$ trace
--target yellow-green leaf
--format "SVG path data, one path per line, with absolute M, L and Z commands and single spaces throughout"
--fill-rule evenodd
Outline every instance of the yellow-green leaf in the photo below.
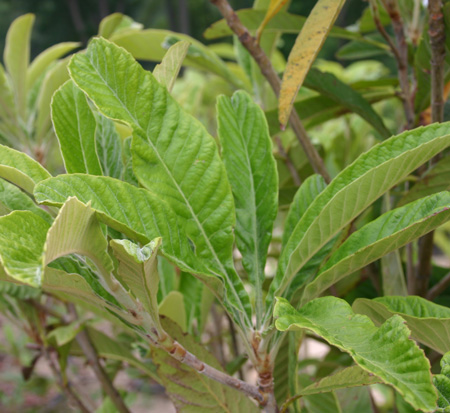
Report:
M 305 77 L 313 62 L 320 50 L 341 9 L 344 4 L 345 0 L 319 0 L 315 6 L 297 38 L 294 46 L 290 54 L 285 72 L 283 78 L 279 100 L 279 120 L 282 125 L 286 125 L 288 121 L 297 93 L 302 84 Z

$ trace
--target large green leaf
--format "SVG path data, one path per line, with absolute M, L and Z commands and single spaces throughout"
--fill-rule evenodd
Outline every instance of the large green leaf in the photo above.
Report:
M 399 205 L 403 205 L 428 195 L 438 192 L 450 189 L 450 156 L 445 156 L 430 168 L 426 173 L 422 175 L 421 179 L 416 183 L 412 187 L 399 202 Z
M 91 207 L 96 211 L 98 219 L 118 231 L 122 232 L 130 238 L 145 244 L 158 237 L 162 237 L 162 248 L 165 255 L 181 269 L 197 274 L 220 297 L 222 293 L 221 283 L 217 278 L 204 275 L 198 262 L 194 262 L 190 246 L 178 223 L 177 219 L 169 205 L 146 190 L 112 178 L 77 174 L 62 175 L 45 181 L 38 185 L 35 192 L 35 196 L 38 202 L 57 206 L 61 206 L 69 197 L 74 196 L 84 203 L 91 203 Z
M 409 337 L 410 333 L 403 320 L 400 316 L 396 315 L 387 320 L 380 328 L 375 327 L 368 317 L 356 314 L 352 310 L 348 303 L 343 300 L 333 297 L 324 297 L 312 301 L 297 312 L 286 300 L 279 298 L 275 307 L 276 327 L 283 331 L 300 329 L 304 328 L 312 331 L 325 339 L 329 343 L 350 354 L 357 364 L 365 370 L 379 377 L 383 382 L 392 386 L 404 396 L 405 400 L 417 409 L 421 409 L 426 412 L 434 411 L 436 400 L 436 394 L 431 382 L 430 365 L 423 352 Z
M 158 366 L 157 373 L 166 389 L 168 395 L 176 406 L 177 411 L 189 413 L 207 413 L 214 412 L 239 413 L 244 412 L 255 413 L 261 410 L 247 397 L 243 393 L 212 380 L 198 372 L 175 360 L 163 350 L 152 348 L 152 360 Z M 169 335 L 204 362 L 219 370 L 223 370 L 216 359 L 201 345 L 196 342 L 192 336 L 183 334 L 179 327 L 168 319 L 163 319 L 163 326 Z
M 9 29 L 6 38 L 4 54 L 4 62 L 13 83 L 16 94 L 16 100 L 20 115 L 24 118 L 26 106 L 27 72 L 30 58 L 30 37 L 35 17 L 33 14 L 26 14 L 14 20 Z
M 39 207 L 33 202 L 31 198 L 14 185 L 0 178 L 0 215 L 5 215 L 15 210 L 28 210 L 33 212 L 51 224 L 52 219 L 50 215 L 43 209 Z
M 406 320 L 408 326 L 411 330 L 413 338 L 442 354 L 450 351 L 450 308 L 440 306 L 420 297 L 412 296 L 406 297 L 382 297 L 371 300 L 367 299 L 357 299 L 353 304 L 354 311 L 369 316 L 376 324 L 380 324 L 390 317 L 394 314 L 398 314 Z
M 96 119 L 90 107 L 85 94 L 77 87 L 73 81 L 69 80 L 54 94 L 51 106 L 52 113 L 51 114 L 54 127 L 60 146 L 66 170 L 69 173 L 87 173 L 93 175 L 102 175 L 102 171 L 96 151 Z
M 219 96 L 217 105 L 218 119 L 218 132 L 222 148 L 222 154 L 234 197 L 236 208 L 236 243 L 243 257 L 243 265 L 255 289 L 257 325 L 263 312 L 262 287 L 265 278 L 264 269 L 274 221 L 277 213 L 278 199 L 278 177 L 275 160 L 272 153 L 272 145 L 263 111 L 256 105 L 248 94 L 242 91 L 238 91 L 230 98 L 223 96 Z
M 136 244 L 128 240 L 111 240 L 110 244 L 119 263 L 117 271 L 121 278 L 140 302 L 159 328 L 161 329 L 159 321 L 157 295 L 159 280 L 159 275 L 157 269 L 157 253 L 162 240 L 158 238 L 141 248 Z
M 38 55 L 32 62 L 28 69 L 27 78 L 27 85 L 28 91 L 40 77 L 42 75 L 46 72 L 52 63 L 65 55 L 81 45 L 80 43 L 76 42 L 62 42 L 64 43 L 59 43 L 45 50 Z
M 232 258 L 234 214 L 234 204 L 224 165 L 220 159 L 216 144 L 199 121 L 184 112 L 163 86 L 159 84 L 150 72 L 146 72 L 126 51 L 103 39 L 93 39 L 85 54 L 74 56 L 69 68 L 73 79 L 105 115 L 113 119 L 118 119 L 130 125 L 134 131 L 132 147 L 133 157 L 133 169 L 141 184 L 169 203 L 186 226 L 187 233 L 196 246 L 196 254 L 204 260 L 212 271 L 220 275 L 225 281 L 228 300 L 239 312 L 249 326 L 250 302 L 246 291 L 233 266 Z
M 50 177 L 50 173 L 37 162 L 24 153 L 7 147 L 0 144 L 0 177 L 1 177 L 9 181 L 22 188 L 29 193 L 33 193 L 34 188 L 37 183 Z
M 442 192 L 388 212 L 371 222 L 352 234 L 333 254 L 312 283 L 308 284 L 302 298 L 302 305 L 318 296 L 328 288 L 348 275 L 419 237 L 431 231 L 446 221 L 450 218 L 450 192 Z
M 282 251 L 279 262 L 277 273 L 271 285 L 271 292 L 278 291 L 278 295 L 282 294 L 295 275 L 311 257 L 332 239 L 342 229 L 385 192 L 426 161 L 450 145 L 450 123 L 436 124 L 406 132 L 391 138 L 381 143 L 362 155 L 343 171 L 318 195 L 299 221 Z M 270 292 L 267 299 L 271 302 L 273 296 Z
M 315 5 L 304 25 L 289 55 L 281 86 L 279 98 L 279 120 L 282 125 L 286 125 L 289 119 L 296 96 L 311 66 L 318 54 L 328 34 L 345 2 L 344 0 L 319 0 Z
M 382 119 L 374 110 L 367 100 L 350 86 L 341 81 L 331 73 L 326 73 L 316 69 L 311 69 L 308 73 L 305 79 L 304 86 L 317 91 L 322 95 L 330 98 L 344 107 L 349 109 L 352 113 L 356 113 L 369 123 L 379 132 L 383 139 L 390 138 L 391 134 L 384 124 Z

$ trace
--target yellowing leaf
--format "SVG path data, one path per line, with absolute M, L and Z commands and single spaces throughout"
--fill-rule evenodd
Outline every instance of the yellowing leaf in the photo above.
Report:
M 270 0 L 270 3 L 263 21 L 261 23 L 257 31 L 257 39 L 258 43 L 260 42 L 260 38 L 264 29 L 267 24 L 281 9 L 287 2 L 287 0 Z
M 303 82 L 314 60 L 318 54 L 341 9 L 344 4 L 345 0 L 319 0 L 313 9 L 296 40 L 295 44 L 289 56 L 287 66 L 283 78 L 279 100 L 279 120 L 282 125 L 286 125 L 288 121 L 297 93 Z

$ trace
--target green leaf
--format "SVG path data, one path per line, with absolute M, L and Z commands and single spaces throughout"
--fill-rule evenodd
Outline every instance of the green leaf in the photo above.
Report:
M 333 391 L 339 389 L 360 386 L 364 386 L 380 382 L 380 379 L 371 373 L 356 365 L 356 366 L 347 367 L 308 386 L 302 389 L 300 393 L 302 395 L 308 395 Z
M 116 44 L 122 47 L 133 55 L 137 60 L 147 60 L 159 62 L 163 59 L 168 47 L 173 44 L 180 41 L 188 41 L 191 45 L 182 64 L 193 67 L 203 71 L 207 70 L 223 78 L 237 87 L 243 87 L 242 82 L 235 76 L 222 59 L 219 58 L 214 52 L 197 40 L 184 34 L 172 32 L 167 30 L 151 29 L 137 31 L 125 31 L 114 36 L 110 39 Z
M 387 254 L 381 258 L 382 278 L 383 294 L 386 296 L 392 295 L 407 296 L 407 288 L 401 258 L 398 250 Z
M 250 325 L 250 302 L 246 291 L 233 266 L 232 258 L 234 214 L 234 205 L 224 166 L 219 156 L 216 144 L 200 122 L 183 111 L 163 86 L 158 83 L 151 73 L 147 72 L 124 50 L 103 39 L 93 39 L 85 54 L 75 56 L 70 65 L 71 76 L 80 88 L 84 90 L 102 112 L 111 119 L 119 119 L 132 127 L 134 132 L 132 146 L 134 171 L 141 184 L 169 203 L 179 218 L 186 226 L 188 237 L 195 243 L 197 256 L 201 257 L 212 271 L 219 274 L 225 281 L 228 301 L 240 312 L 245 324 Z M 189 136 L 189 145 L 184 144 Z
M 263 112 L 247 93 L 238 90 L 231 98 L 219 96 L 217 105 L 218 119 L 218 132 L 222 148 L 222 154 L 227 172 L 231 185 L 236 207 L 236 243 L 243 257 L 243 265 L 249 276 L 250 282 L 254 285 L 256 297 L 256 314 L 258 326 L 263 312 L 262 287 L 265 277 L 264 270 L 268 247 L 271 240 L 273 224 L 277 213 L 278 199 L 278 176 L 275 160 L 272 153 L 272 144 Z
M 424 173 L 421 178 L 399 201 L 399 206 L 400 206 L 431 194 L 450 189 L 450 157 L 445 156 Z
M 122 143 L 121 138 L 116 129 L 114 122 L 108 118 L 97 112 L 95 114 L 96 119 L 95 142 L 96 150 L 97 154 L 103 174 L 110 177 L 120 179 L 124 172 L 124 167 L 122 157 Z
M 390 317 L 394 314 L 398 314 L 406 320 L 408 326 L 411 330 L 413 338 L 442 354 L 450 351 L 450 343 L 448 339 L 450 336 L 450 309 L 433 303 L 420 297 L 412 296 L 406 297 L 382 297 L 371 300 L 365 299 L 357 299 L 353 304 L 354 311 L 369 316 L 376 324 L 380 324 Z
M 268 7 L 266 14 L 263 20 L 257 30 L 257 35 L 256 37 L 259 44 L 261 42 L 260 41 L 262 33 L 270 20 L 272 19 L 280 12 L 283 7 L 288 1 L 289 0 L 271 0 Z
M 279 298 L 275 306 L 276 328 L 282 331 L 295 330 L 305 328 L 314 332 L 331 344 L 348 353 L 361 368 L 379 377 L 383 382 L 392 386 L 404 396 L 405 400 L 417 409 L 421 409 L 426 412 L 434 411 L 436 400 L 436 394 L 431 382 L 430 365 L 424 354 L 409 337 L 410 333 L 403 320 L 400 316 L 396 315 L 387 320 L 380 328 L 375 327 L 368 317 L 355 314 L 345 301 L 334 297 L 324 297 L 312 301 L 297 312 L 286 300 Z
M 153 74 L 158 81 L 168 89 L 169 93 L 172 89 L 174 84 L 182 65 L 183 61 L 187 54 L 190 45 L 188 41 L 183 40 L 174 44 L 170 47 L 162 60 L 161 64 L 156 65 L 155 69 L 153 70 Z
M 317 91 L 322 95 L 330 98 L 344 107 L 350 110 L 350 112 L 358 114 L 379 132 L 383 139 L 390 138 L 391 134 L 384 124 L 382 119 L 374 110 L 370 104 L 356 91 L 353 88 L 341 81 L 331 73 L 322 72 L 317 69 L 310 69 L 304 81 L 304 86 Z
M 297 224 L 317 196 L 326 188 L 326 184 L 322 176 L 317 174 L 313 174 L 305 180 L 297 191 L 292 202 L 288 212 L 284 226 L 282 241 L 282 246 L 284 247 L 289 239 Z
M 133 29 L 137 30 L 141 28 L 141 24 L 135 22 L 128 16 L 124 15 L 121 13 L 113 13 L 106 17 L 101 20 L 99 27 L 99 36 L 106 38 L 109 38 L 117 34 L 120 30 Z
M 81 43 L 77 42 L 64 42 L 55 45 L 45 50 L 38 55 L 32 62 L 28 69 L 27 78 L 27 89 L 30 90 L 34 84 L 48 69 L 51 64 L 57 60 L 81 45 Z
M 54 127 L 60 145 L 65 167 L 67 173 L 88 173 L 94 175 L 101 175 L 102 171 L 96 151 L 96 119 L 90 107 L 85 94 L 77 87 L 73 81 L 68 81 L 56 92 L 53 98 L 51 106 L 52 110 L 51 114 Z
M 289 33 L 296 34 L 300 32 L 306 20 L 304 16 L 294 14 L 281 11 L 269 21 L 264 30 L 264 34 L 271 33 Z M 266 10 L 246 9 L 242 9 L 235 12 L 243 24 L 251 32 L 256 31 L 261 24 L 266 14 Z M 203 34 L 206 39 L 215 39 L 233 35 L 232 31 L 225 20 L 221 19 L 210 26 Z M 364 39 L 360 34 L 338 27 L 332 27 L 329 34 L 332 37 L 344 39 Z
M 341 408 L 340 404 L 335 392 L 331 392 L 327 393 L 320 393 L 309 395 L 302 397 L 303 401 L 308 413 L 344 413 Z M 302 387 L 306 387 L 310 385 L 311 381 L 309 377 L 304 374 L 299 374 L 299 380 Z
M 5 215 L 15 210 L 27 210 L 32 212 L 38 215 L 49 223 L 53 222 L 51 216 L 43 209 L 39 207 L 33 202 L 31 198 L 15 186 L 4 180 L 0 178 L 0 215 Z
M 296 40 L 296 41 L 290 53 L 285 71 L 283 77 L 279 99 L 279 120 L 282 125 L 286 125 L 289 119 L 296 96 L 312 64 L 319 52 L 345 1 L 343 0 L 319 0 L 315 5 Z
M 85 326 L 77 321 L 66 325 L 60 326 L 54 329 L 47 335 L 47 339 L 50 340 L 55 341 L 56 345 L 59 347 L 67 344 L 74 340 L 77 335 Z
M 28 192 L 33 193 L 34 188 L 37 183 L 50 177 L 50 173 L 37 162 L 24 153 L 7 147 L 0 144 L 0 177 L 1 177 L 13 183 Z
M 157 254 L 161 243 L 161 239 L 157 238 L 141 248 L 136 244 L 128 240 L 111 240 L 110 245 L 119 263 L 117 271 L 119 275 L 142 305 L 161 330 L 159 321 L 157 295 L 159 280 L 159 275 L 157 269 Z
M 158 383 L 162 382 L 156 374 L 154 365 L 145 362 L 134 356 L 130 350 L 130 346 L 115 339 L 93 328 L 88 327 L 87 331 L 93 345 L 99 357 L 125 362 L 138 369 Z M 71 349 L 71 354 L 79 355 L 83 355 L 83 353 L 76 342 L 73 342 Z
M 91 203 L 91 207 L 96 211 L 97 219 L 114 229 L 123 233 L 130 238 L 145 244 L 158 237 L 162 237 L 162 249 L 166 257 L 182 269 L 195 274 L 199 277 L 220 297 L 222 293 L 222 283 L 215 277 L 204 275 L 202 268 L 198 262 L 194 262 L 192 252 L 185 236 L 181 231 L 176 217 L 168 204 L 148 191 L 111 178 L 78 174 L 62 175 L 43 182 L 36 187 L 35 196 L 38 202 L 56 206 L 61 206 L 69 197 L 74 196 L 84 203 Z
M 42 85 L 39 91 L 36 107 L 39 107 L 36 120 L 36 139 L 41 140 L 48 137 L 48 135 L 51 130 L 51 101 L 55 91 L 69 79 L 67 67 L 70 58 L 68 57 L 57 62 L 46 74 L 42 82 Z
M 184 333 L 187 329 L 186 319 L 187 319 L 185 307 L 184 296 L 178 291 L 171 291 L 162 301 L 159 306 L 159 314 L 169 318 L 177 324 L 182 330 Z
M 30 37 L 35 17 L 33 14 L 26 14 L 15 19 L 8 30 L 5 43 L 4 56 L 5 66 L 11 78 L 16 94 L 16 100 L 18 109 L 21 116 L 24 117 L 26 108 L 27 73 L 30 56 Z
M 0 218 L 0 261 L 7 275 L 12 278 L 20 282 L 36 287 L 40 286 L 43 273 L 42 254 L 45 243 L 47 231 L 51 225 L 37 215 L 29 211 L 15 211 L 10 214 Z
M 163 350 L 152 348 L 152 359 L 158 367 L 157 372 L 168 395 L 174 403 L 176 409 L 181 412 L 204 413 L 216 412 L 237 413 L 245 412 L 255 413 L 261 410 L 248 398 L 244 394 L 212 380 L 175 360 Z M 195 342 L 192 336 L 184 335 L 178 326 L 164 318 L 163 327 L 168 334 L 204 362 L 217 369 L 223 371 L 217 360 L 201 345 Z
M 440 362 L 441 368 L 441 374 L 433 375 L 433 383 L 438 393 L 438 398 L 437 405 L 438 407 L 437 412 L 446 412 L 450 411 L 450 370 L 449 372 L 450 353 L 445 353 Z
M 354 233 L 335 251 L 312 283 L 308 284 L 302 298 L 302 305 L 318 296 L 328 288 L 348 275 L 419 237 L 431 231 L 446 221 L 450 218 L 450 192 L 442 192 L 385 213 L 375 220 L 370 222 Z
M 450 123 L 436 124 L 406 132 L 391 138 L 376 146 L 361 156 L 343 171 L 318 195 L 299 221 L 282 251 L 279 261 L 277 273 L 270 288 L 271 292 L 277 291 L 278 295 L 282 294 L 293 278 L 309 259 L 331 240 L 343 228 L 347 225 L 385 192 L 426 161 L 450 145 Z M 273 295 L 269 293 L 268 298 L 270 302 Z

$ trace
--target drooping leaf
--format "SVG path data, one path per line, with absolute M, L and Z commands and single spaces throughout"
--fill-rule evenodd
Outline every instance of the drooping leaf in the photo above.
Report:
M 30 90 L 31 88 L 41 75 L 43 75 L 52 63 L 57 60 L 81 45 L 80 43 L 76 42 L 62 42 L 64 43 L 59 43 L 47 49 L 42 52 L 33 60 L 28 69 L 27 76 L 27 89 Z
M 331 73 L 322 72 L 313 68 L 308 73 L 304 81 L 304 86 L 317 91 L 322 95 L 330 98 L 344 107 L 349 109 L 352 113 L 356 113 L 369 123 L 379 132 L 383 139 L 390 138 L 391 134 L 384 124 L 382 119 L 374 110 L 370 104 L 363 98 L 361 94 L 345 83 L 341 81 Z
M 450 157 L 445 156 L 435 164 L 426 172 L 422 176 L 420 180 L 412 186 L 412 187 L 399 202 L 399 206 L 405 204 L 434 193 L 450 189 Z
M 5 215 L 15 210 L 28 210 L 38 215 L 45 220 L 51 224 L 52 219 L 50 215 L 43 209 L 39 207 L 33 202 L 31 198 L 15 186 L 4 180 L 0 178 L 0 215 Z
M 269 290 L 281 295 L 292 279 L 310 258 L 333 238 L 343 228 L 347 225 L 376 199 L 423 163 L 450 145 L 450 124 L 443 123 L 408 131 L 384 141 L 361 156 L 337 176 L 315 199 L 296 226 L 282 251 L 279 261 L 277 273 Z M 268 300 L 271 304 L 273 295 L 269 292 Z
M 417 409 L 421 409 L 426 412 L 434 411 L 436 400 L 436 394 L 431 382 L 430 365 L 423 352 L 409 337 L 410 333 L 403 320 L 400 316 L 396 315 L 387 320 L 380 328 L 375 327 L 368 317 L 355 314 L 346 301 L 333 297 L 324 297 L 312 301 L 297 312 L 286 300 L 279 298 L 275 307 L 276 327 L 282 331 L 306 328 L 319 335 L 331 344 L 348 353 L 361 368 L 379 377 L 383 382 L 392 386 L 401 393 L 407 402 Z
M 187 54 L 189 46 L 190 46 L 188 41 L 183 40 L 176 43 L 168 49 L 167 53 L 162 60 L 160 64 L 156 65 L 155 69 L 153 70 L 153 74 L 158 81 L 168 89 L 169 93 L 172 89 L 174 84 L 180 70 L 182 66 L 183 61 Z
M 279 120 L 282 125 L 286 125 L 288 121 L 297 93 L 302 84 L 307 73 L 319 52 L 345 1 L 346 0 L 319 0 L 315 5 L 296 40 L 293 48 L 290 53 L 285 71 L 283 77 L 279 99 Z
M 77 174 L 63 175 L 47 180 L 36 187 L 35 196 L 38 202 L 57 206 L 61 206 L 69 197 L 74 196 L 84 203 L 91 202 L 91 207 L 95 210 L 98 219 L 112 228 L 145 245 L 154 238 L 163 237 L 162 248 L 165 255 L 180 268 L 202 277 L 204 282 L 220 297 L 222 293 L 221 283 L 216 277 L 206 276 L 197 263 L 193 262 L 191 249 L 185 236 L 182 232 L 172 209 L 163 201 L 147 191 L 124 182 L 107 177 L 102 177 Z
M 224 166 L 220 159 L 215 142 L 198 121 L 183 111 L 163 86 L 158 83 L 151 73 L 145 71 L 126 51 L 103 39 L 93 39 L 85 54 L 75 56 L 70 65 L 71 76 L 80 88 L 84 90 L 101 111 L 110 118 L 119 119 L 132 127 L 134 132 L 132 146 L 134 171 L 141 184 L 168 202 L 174 210 L 180 220 L 184 221 L 189 238 L 194 242 L 197 255 L 201 257 L 212 271 L 219 274 L 225 282 L 228 302 L 240 312 L 245 323 L 249 324 L 250 301 L 242 283 L 233 267 L 232 258 L 234 211 L 233 201 Z M 141 107 L 147 108 L 142 112 Z
M 255 289 L 258 323 L 262 313 L 262 285 L 265 278 L 264 269 L 274 221 L 277 213 L 278 199 L 278 177 L 275 160 L 272 153 L 272 144 L 263 112 L 253 101 L 249 95 L 241 90 L 233 95 L 231 99 L 224 96 L 219 96 L 217 105 L 218 119 L 218 132 L 222 148 L 222 154 L 235 201 L 236 209 L 236 243 L 243 257 L 243 264 Z
M 104 177 L 105 176 L 120 179 L 124 172 L 124 167 L 122 157 L 122 141 L 120 136 L 116 129 L 114 122 L 110 119 L 97 112 L 95 115 L 96 120 L 95 139 L 95 145 L 97 154 Z
M 0 177 L 1 177 L 13 183 L 31 194 L 34 188 L 37 183 L 50 177 L 50 173 L 37 162 L 24 153 L 7 147 L 0 144 Z
M 238 413 L 242 412 L 255 413 L 260 410 L 253 402 L 242 393 L 214 381 L 173 359 L 166 352 L 152 347 L 153 362 L 158 366 L 157 372 L 169 396 L 175 405 L 177 411 L 183 412 L 202 413 L 217 412 Z M 179 327 L 168 319 L 163 319 L 163 326 L 169 335 L 204 362 L 217 369 L 223 370 L 218 362 L 204 347 L 197 343 L 191 336 L 183 334 Z
M 51 106 L 52 110 L 52 119 L 55 131 L 60 145 L 64 163 L 67 173 L 87 173 L 93 175 L 101 175 L 102 171 L 96 151 L 96 119 L 90 107 L 85 94 L 77 87 L 73 81 L 69 80 L 54 95 Z
M 384 255 L 397 249 L 411 241 L 431 231 L 446 221 L 450 218 L 450 192 L 442 192 L 388 212 L 371 222 L 352 234 L 335 252 L 330 258 L 312 283 L 308 284 L 301 299 L 303 304 L 318 296 L 329 287 L 349 274 L 380 258 Z
M 411 330 L 413 338 L 442 354 L 450 351 L 450 309 L 433 303 L 420 297 L 412 296 L 406 297 L 380 297 L 372 300 L 366 299 L 357 299 L 353 304 L 354 311 L 369 316 L 376 324 L 380 324 L 390 317 L 394 314 L 398 314 L 406 320 L 408 326 Z
M 159 280 L 159 275 L 157 269 L 157 253 L 162 240 L 158 238 L 141 248 L 136 244 L 128 240 L 111 240 L 110 245 L 119 263 L 117 271 L 121 278 L 126 284 L 134 295 L 138 298 L 140 302 L 156 324 L 159 329 L 162 329 L 159 321 L 157 295 Z
M 11 78 L 16 95 L 16 101 L 19 112 L 22 117 L 25 115 L 26 103 L 27 73 L 30 56 L 30 37 L 35 18 L 34 14 L 25 14 L 14 20 L 9 29 L 6 38 L 4 54 L 4 58 L 5 66 Z

